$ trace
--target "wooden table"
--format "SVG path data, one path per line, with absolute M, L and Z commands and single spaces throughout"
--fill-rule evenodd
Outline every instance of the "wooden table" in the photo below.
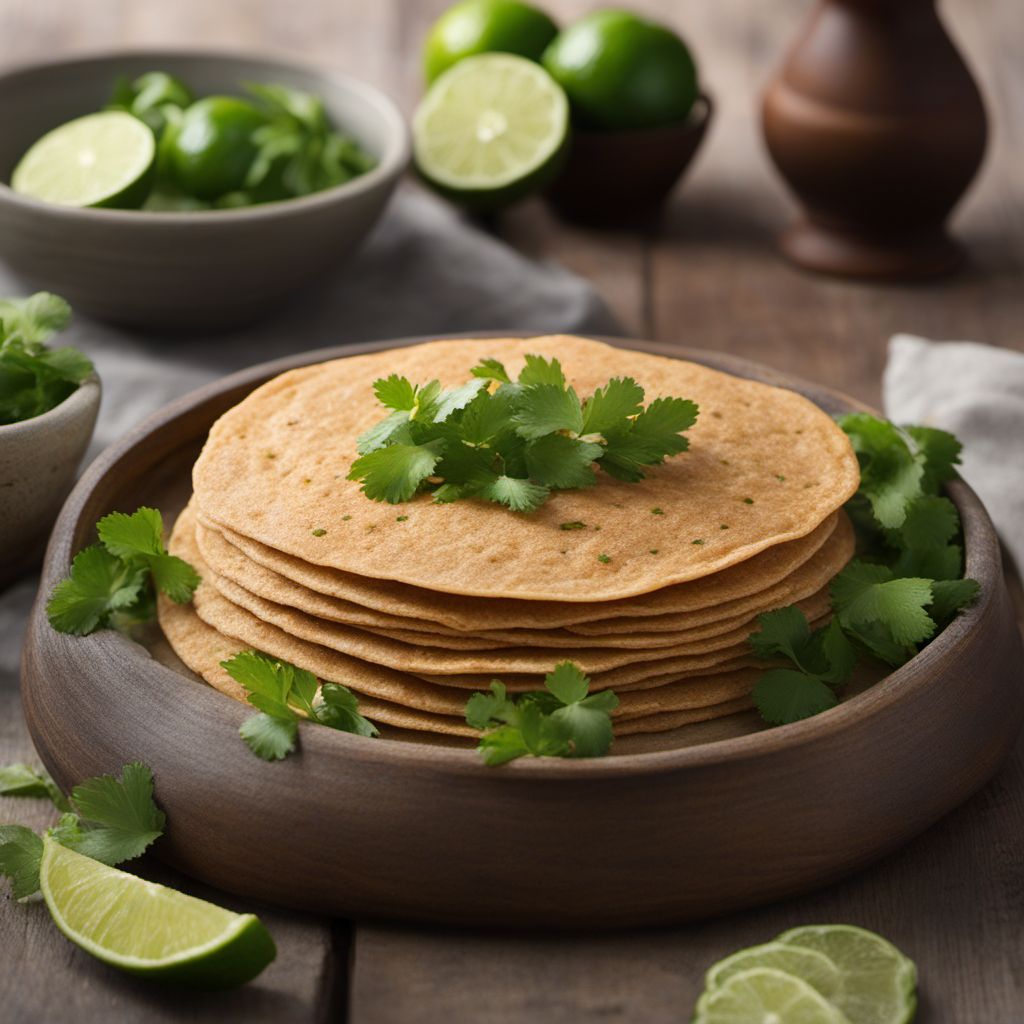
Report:
M 995 781 L 970 802 L 898 854 L 825 892 L 689 928 L 617 935 L 506 935 L 327 921 L 261 908 L 279 944 L 279 959 L 257 982 L 240 992 L 204 998 L 165 993 L 109 971 L 62 940 L 41 906 L 0 906 L 0 1018 L 7 1022 L 196 1021 L 496 1024 L 625 1021 L 652 1024 L 687 1021 L 705 966 L 735 948 L 761 941 L 798 922 L 838 921 L 862 924 L 888 935 L 920 964 L 923 1024 L 1009 1023 L 1024 1019 L 1024 743 Z M 886 339 L 895 331 L 980 340 L 1024 349 L 1024 66 L 1019 59 L 1024 20 L 1018 0 L 946 0 L 945 14 L 982 81 L 994 118 L 995 137 L 982 174 L 956 217 L 957 233 L 971 246 L 972 264 L 957 277 L 913 287 L 871 287 L 805 276 L 776 259 L 771 241 L 791 207 L 762 150 L 757 123 L 757 93 L 810 5 L 802 0 L 641 0 L 635 5 L 675 24 L 692 42 L 717 106 L 716 121 L 688 181 L 655 230 L 627 233 L 594 232 L 561 226 L 540 204 L 530 203 L 502 218 L 496 230 L 529 255 L 560 260 L 596 283 L 630 334 L 742 354 L 877 403 Z M 216 45 L 281 52 L 333 64 L 382 86 L 411 110 L 419 90 L 418 41 L 446 0 L 79 0 L 0 0 L 0 64 L 123 45 Z M 19 711 L 15 664 L 0 666 L 0 763 L 33 758 Z M 49 816 L 33 803 L 0 799 L 0 819 L 43 825 Z M 566 20 L 590 6 L 580 0 L 550 0 L 548 6 Z M 177 878 L 175 882 L 202 896 L 201 887 Z M 0 629 L 16 632 L 21 624 L 0 620 Z

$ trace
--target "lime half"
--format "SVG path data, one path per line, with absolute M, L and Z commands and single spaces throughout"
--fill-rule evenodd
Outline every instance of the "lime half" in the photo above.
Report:
M 43 201 L 71 207 L 137 207 L 145 200 L 151 182 L 157 143 L 151 129 L 138 119 L 122 111 L 107 111 L 78 118 L 52 130 L 37 141 L 22 158 L 12 174 L 11 186 L 15 192 Z
M 72 942 L 106 963 L 132 973 L 195 988 L 216 989 L 235 987 L 256 977 L 274 958 L 277 952 L 270 934 L 253 914 L 240 915 L 106 865 L 68 849 L 47 836 L 41 863 L 39 887 L 56 925 Z
M 776 942 L 822 953 L 834 963 L 842 976 L 842 987 L 831 999 L 853 1024 L 906 1024 L 913 1019 L 916 1009 L 916 969 L 914 964 L 893 945 L 875 933 L 851 925 L 816 925 L 792 929 L 777 937 Z
M 720 987 L 735 974 L 758 967 L 766 967 L 776 969 L 798 977 L 809 984 L 828 1000 L 833 1000 L 842 987 L 843 979 L 839 969 L 826 955 L 815 950 L 776 942 L 771 942 L 742 950 L 716 963 L 706 972 L 705 985 L 708 990 Z
M 558 169 L 568 139 L 569 109 L 564 91 L 539 65 L 515 55 L 491 53 L 464 59 L 438 77 L 417 109 L 413 123 L 415 158 L 421 174 L 439 191 L 458 201 L 478 209 L 495 209 L 546 185 Z
M 772 968 L 760 967 L 733 974 L 721 987 L 704 992 L 697 1005 L 694 1024 L 849 1024 L 846 1017 L 808 983 L 787 973 Z

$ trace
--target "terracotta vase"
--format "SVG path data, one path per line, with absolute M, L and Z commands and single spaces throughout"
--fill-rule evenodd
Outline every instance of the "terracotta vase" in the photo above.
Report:
M 984 105 L 974 80 L 939 19 L 935 0 L 819 0 L 807 25 L 763 98 L 763 127 L 770 155 L 803 207 L 803 216 L 782 235 L 779 246 L 787 257 L 805 268 L 848 276 L 888 279 L 923 277 L 951 271 L 961 260 L 962 251 L 945 230 L 947 218 L 975 175 L 983 156 L 987 132 Z

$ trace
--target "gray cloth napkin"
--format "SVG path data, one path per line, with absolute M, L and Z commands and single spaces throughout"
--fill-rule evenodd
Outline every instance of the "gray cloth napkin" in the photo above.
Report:
M 315 348 L 381 338 L 491 330 L 527 331 L 539 333 L 618 333 L 618 326 L 590 284 L 554 264 L 528 259 L 460 217 L 452 208 L 409 184 L 399 191 L 383 220 L 357 256 L 327 286 L 259 324 L 229 334 L 150 337 L 78 318 L 62 340 L 83 349 L 95 362 L 103 384 L 103 402 L 90 458 L 168 401 L 212 379 L 256 363 Z M 0 595 L 0 685 L 14 685 L 23 626 L 35 589 L 35 581 L 25 580 Z M 11 279 L 0 266 L 0 296 L 25 294 L 25 286 Z
M 885 413 L 897 423 L 915 423 L 938 427 L 955 433 L 963 444 L 961 474 L 981 498 L 1019 571 L 1024 571 L 1024 354 L 973 342 L 934 342 L 901 333 L 890 340 L 888 361 L 883 380 Z

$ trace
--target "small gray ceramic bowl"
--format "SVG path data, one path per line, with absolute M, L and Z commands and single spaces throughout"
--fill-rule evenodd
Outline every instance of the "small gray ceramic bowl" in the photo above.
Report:
M 381 214 L 409 158 L 408 130 L 396 106 L 378 90 L 348 77 L 276 60 L 225 53 L 147 50 L 125 52 L 32 66 L 0 75 L 0 257 L 30 285 L 60 294 L 78 311 L 123 324 L 161 329 L 221 327 L 253 320 L 305 286 L 322 278 L 362 241 Z M 306 197 L 244 209 L 175 213 L 65 208 L 16 195 L 6 184 L 20 157 L 42 134 L 65 121 L 103 108 L 119 75 L 134 77 L 148 70 L 164 70 L 182 79 L 197 96 L 240 92 L 240 82 L 281 83 L 320 95 L 335 126 L 353 136 L 377 161 L 376 168 L 350 182 Z
M 94 374 L 60 404 L 42 415 L 12 424 L 0 425 L 0 589 L 33 567 L 41 558 L 50 529 L 74 481 L 77 469 L 92 437 L 100 404 L 101 389 L 98 379 Z

